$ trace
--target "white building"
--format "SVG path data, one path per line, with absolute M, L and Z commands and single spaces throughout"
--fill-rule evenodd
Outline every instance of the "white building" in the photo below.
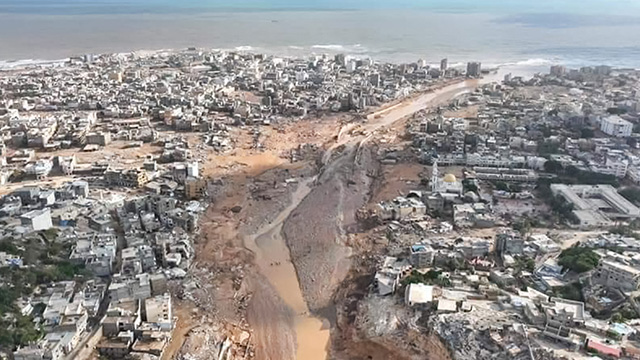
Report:
M 404 261 L 398 261 L 397 258 L 391 257 L 386 257 L 375 275 L 375 286 L 379 295 L 384 296 L 389 295 L 394 293 L 399 283 L 401 275 L 410 269 L 410 265 Z
M 594 164 L 590 165 L 591 171 L 602 174 L 614 176 L 618 178 L 623 178 L 627 175 L 628 167 L 628 160 L 619 160 L 607 158 L 604 165 Z
M 173 328 L 172 304 L 170 293 L 165 293 L 165 294 L 149 298 L 145 300 L 145 307 L 146 321 L 158 325 L 161 329 L 169 331 Z
M 26 226 L 28 226 L 34 231 L 47 230 L 53 226 L 51 217 L 51 213 L 49 208 L 43 208 L 45 209 L 31 211 L 20 216 L 21 223 Z
M 640 285 L 640 271 L 634 267 L 616 261 L 602 260 L 592 277 L 594 281 L 605 285 L 609 287 L 616 288 L 626 291 L 636 291 Z
M 636 184 L 640 184 L 640 170 L 638 167 L 634 166 L 630 166 L 628 169 L 627 173 L 630 179 Z
M 41 159 L 33 163 L 28 164 L 25 168 L 25 172 L 30 175 L 35 176 L 39 180 L 46 178 L 49 174 L 53 168 L 53 164 L 51 160 Z
M 437 160 L 433 165 L 432 170 L 432 174 L 431 183 L 432 193 L 451 194 L 456 194 L 461 197 L 463 190 L 463 186 L 461 182 L 457 180 L 456 176 L 452 174 L 447 174 L 443 177 L 441 179 L 439 175 L 438 164 Z
M 406 287 L 405 292 L 405 303 L 409 306 L 430 304 L 433 300 L 433 286 L 431 286 L 419 283 L 414 283 Z
M 544 170 L 544 166 L 547 160 L 546 158 L 535 156 L 531 156 L 527 157 L 527 166 L 532 169 L 539 170 Z
M 187 163 L 186 168 L 187 173 L 187 177 L 199 178 L 199 166 L 198 162 L 193 162 L 191 163 Z
M 623 178 L 626 176 L 628 169 L 628 160 L 616 160 L 609 158 L 607 158 L 606 162 L 606 166 L 610 168 L 612 172 L 612 175 L 614 175 L 618 178 Z
M 574 209 L 573 213 L 578 219 L 582 227 L 595 227 L 608 226 L 612 224 L 614 220 L 626 220 L 640 217 L 640 209 L 618 194 L 615 188 L 610 185 L 575 185 L 551 184 L 551 190 L 553 194 L 562 196 L 565 200 L 574 205 Z
M 627 137 L 631 136 L 633 125 L 629 122 L 623 119 L 616 115 L 612 115 L 601 120 L 600 129 L 605 133 L 611 136 L 620 137 Z
M 357 64 L 355 60 L 350 60 L 346 65 L 346 69 L 348 73 L 352 73 L 356 71 L 357 67 Z

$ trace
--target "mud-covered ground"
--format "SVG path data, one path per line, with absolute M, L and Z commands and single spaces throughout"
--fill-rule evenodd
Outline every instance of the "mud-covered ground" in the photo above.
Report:
M 374 187 L 382 183 L 376 138 L 382 136 L 387 140 L 393 137 L 394 126 L 414 112 L 444 101 L 461 91 L 476 85 L 464 83 L 413 98 L 402 105 L 361 125 L 345 127 L 345 119 L 318 119 L 266 132 L 260 140 L 268 150 L 261 152 L 242 147 L 228 156 L 208 156 L 203 173 L 215 180 L 210 189 L 212 204 L 200 222 L 201 236 L 197 245 L 196 260 L 185 286 L 184 300 L 180 302 L 181 323 L 179 343 L 188 338 L 181 352 L 187 358 L 191 350 L 205 355 L 207 347 L 220 346 L 221 339 L 230 339 L 233 350 L 229 359 L 246 358 L 284 360 L 300 358 L 302 346 L 307 353 L 314 342 L 299 339 L 300 321 L 320 315 L 330 320 L 334 343 L 327 346 L 331 351 L 329 357 L 339 359 L 396 359 L 411 358 L 414 353 L 390 346 L 390 342 L 365 339 L 354 325 L 353 314 L 361 311 L 351 293 L 341 297 L 335 295 L 341 287 L 355 285 L 356 292 L 361 291 L 365 280 L 351 277 L 345 282 L 354 258 L 363 255 L 357 241 L 360 230 L 355 214 L 374 198 Z M 286 240 L 285 259 L 296 267 L 292 271 L 304 298 L 303 304 L 312 314 L 293 312 L 292 299 L 282 295 L 283 286 L 274 275 L 283 265 L 277 260 L 273 265 L 258 261 L 259 251 L 246 244 L 247 238 L 267 246 Z M 306 158 L 299 162 L 290 163 L 290 155 L 303 143 L 324 151 L 315 152 L 316 159 Z M 291 199 L 299 183 L 312 178 L 309 192 L 301 199 Z M 318 334 L 328 331 L 329 322 L 325 322 Z M 216 329 L 226 336 L 213 336 L 210 329 Z M 424 341 L 419 336 L 410 341 Z
M 346 149 L 324 168 L 311 192 L 293 212 L 285 223 L 283 229 L 306 301 L 311 310 L 319 310 L 331 305 L 331 298 L 337 287 L 348 274 L 351 251 L 346 242 L 346 234 L 357 226 L 355 218 L 356 211 L 368 201 L 372 182 L 378 171 L 378 164 L 372 149 L 365 147 L 359 150 L 357 146 L 346 147 Z

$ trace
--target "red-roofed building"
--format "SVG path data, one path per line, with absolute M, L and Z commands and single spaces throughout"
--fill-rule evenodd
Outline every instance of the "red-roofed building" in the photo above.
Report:
M 592 339 L 589 339 L 587 343 L 587 349 L 594 350 L 601 354 L 606 355 L 617 357 L 620 357 L 622 352 L 620 348 L 612 345 L 602 343 Z

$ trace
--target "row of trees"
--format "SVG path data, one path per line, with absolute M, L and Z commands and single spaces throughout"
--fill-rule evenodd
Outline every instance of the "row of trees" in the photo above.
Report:
M 517 193 L 522 192 L 522 189 L 523 190 L 521 185 L 516 183 L 512 183 L 510 184 L 503 181 L 497 181 L 493 183 L 496 189 L 496 190 L 508 192 Z
M 545 172 L 558 175 L 558 178 L 553 181 L 557 183 L 572 184 L 585 184 L 589 185 L 604 184 L 609 184 L 615 187 L 619 187 L 618 179 L 613 175 L 604 174 L 582 170 L 570 165 L 565 167 L 559 162 L 552 160 L 548 160 L 544 165 Z

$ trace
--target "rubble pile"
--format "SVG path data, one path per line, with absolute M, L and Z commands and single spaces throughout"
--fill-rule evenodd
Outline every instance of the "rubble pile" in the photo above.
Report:
M 217 324 L 213 324 L 206 326 L 199 326 L 191 330 L 177 357 L 178 360 L 214 360 L 221 359 L 230 360 L 249 359 L 253 358 L 253 352 L 250 347 L 250 341 L 251 335 L 248 331 L 226 328 Z M 229 336 L 222 334 L 230 334 Z

